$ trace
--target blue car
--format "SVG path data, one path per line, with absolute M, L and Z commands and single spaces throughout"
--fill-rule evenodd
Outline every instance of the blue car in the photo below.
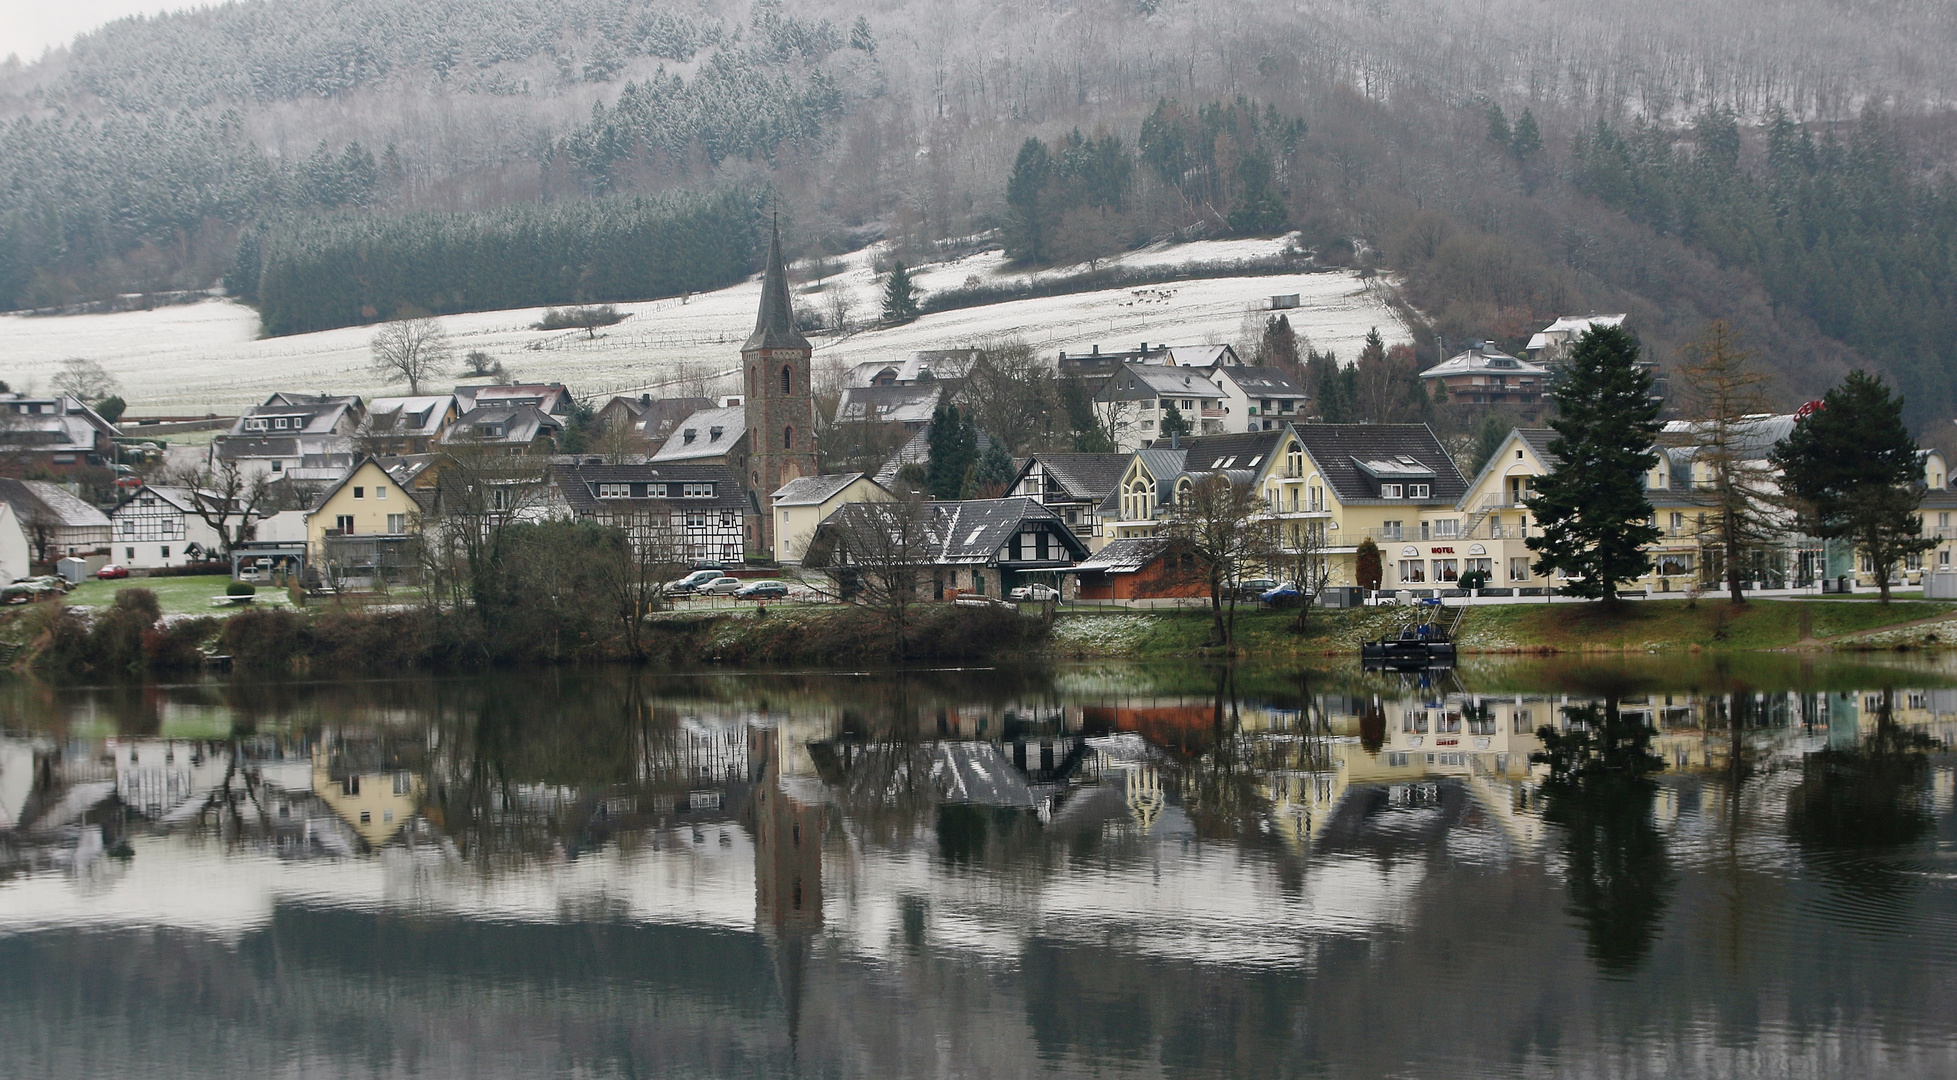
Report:
M 1274 604 L 1296 602 L 1300 597 L 1300 592 L 1294 584 L 1286 583 L 1260 593 L 1259 599 L 1266 604 Z

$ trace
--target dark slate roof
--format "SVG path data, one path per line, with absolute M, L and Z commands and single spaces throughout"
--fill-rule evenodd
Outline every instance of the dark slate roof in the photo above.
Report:
M 1249 397 L 1305 397 L 1305 389 L 1278 369 L 1262 367 L 1224 367 L 1219 369 L 1217 377 L 1231 379 Z
M 1548 448 L 1550 442 L 1558 436 L 1554 429 L 1546 428 L 1517 428 L 1516 432 L 1546 468 L 1555 468 L 1560 462 L 1560 457 L 1550 452 Z
M 1067 562 L 1087 556 L 1087 549 L 1054 513 L 1030 497 L 1015 497 L 999 499 L 943 501 L 926 504 L 930 559 L 935 564 L 990 564 L 1007 541 L 1029 521 L 1050 522 L 1048 530 L 1068 551 L 1072 557 L 1051 561 Z M 863 515 L 877 512 L 872 504 L 852 503 L 840 507 L 824 520 L 820 529 L 846 525 Z
M 1055 454 L 1036 454 L 1032 460 L 1040 465 L 1048 476 L 1069 494 L 1079 499 L 1101 500 L 1116 489 L 1132 455 L 1116 453 L 1059 453 Z
M 1419 502 L 1456 503 L 1465 495 L 1467 483 L 1432 431 L 1424 424 L 1300 424 L 1294 429 L 1336 496 L 1343 503 L 1379 501 L 1375 484 L 1360 468 L 1359 461 L 1390 461 L 1405 455 L 1433 473 L 1431 497 Z
M 750 501 L 735 471 L 725 465 L 669 464 L 588 465 L 554 465 L 551 470 L 553 479 L 566 504 L 577 514 L 642 513 L 655 507 L 733 509 L 750 511 Z M 709 483 L 715 484 L 715 495 L 710 498 L 688 498 L 671 494 L 666 498 L 598 498 L 592 486 L 601 483 L 651 484 Z
M 1270 457 L 1285 438 L 1284 428 L 1273 430 L 1182 438 L 1179 445 L 1185 458 L 1180 471 L 1199 473 L 1220 470 L 1260 470 L 1268 465 Z M 1163 473 L 1156 472 L 1157 479 L 1168 479 Z M 1151 462 L 1151 473 L 1156 470 Z
M 743 351 L 759 349 L 811 349 L 810 343 L 794 326 L 789 290 L 777 223 L 772 227 L 770 248 L 764 274 L 762 294 L 754 332 L 743 346 Z

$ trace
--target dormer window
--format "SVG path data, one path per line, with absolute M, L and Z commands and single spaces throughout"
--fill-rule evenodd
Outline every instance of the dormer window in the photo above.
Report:
M 597 497 L 601 499 L 616 499 L 629 498 L 631 494 L 630 485 L 625 483 L 598 483 L 597 488 Z
M 1384 499 L 1398 499 L 1402 498 L 1403 488 L 1402 484 L 1381 484 L 1381 497 Z
M 709 429 L 709 442 L 717 441 L 724 433 L 724 428 L 719 426 L 714 426 Z
M 1426 484 L 1410 484 L 1408 487 L 1408 497 L 1414 499 L 1426 499 L 1430 497 L 1430 485 Z
M 716 487 L 713 483 L 690 483 L 682 485 L 682 496 L 686 498 L 712 498 Z
M 283 430 L 287 428 L 288 422 L 286 418 L 281 417 L 274 420 L 274 429 Z
M 683 430 L 683 445 L 690 445 L 697 439 L 697 430 L 689 428 Z

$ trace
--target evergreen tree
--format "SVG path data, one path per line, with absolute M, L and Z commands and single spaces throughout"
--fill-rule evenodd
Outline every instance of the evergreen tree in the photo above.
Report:
M 1016 475 L 1012 459 L 1003 443 L 996 439 L 990 439 L 983 453 L 979 455 L 972 476 L 972 488 L 976 498 L 998 498 L 1003 496 Z
M 1660 402 L 1652 396 L 1653 380 L 1638 364 L 1639 345 L 1620 328 L 1592 328 L 1577 342 L 1554 396 L 1560 414 L 1549 425 L 1558 433 L 1547 448 L 1559 463 L 1537 483 L 1536 496 L 1527 503 L 1541 532 L 1525 541 L 1538 557 L 1533 569 L 1544 576 L 1560 570 L 1569 576 L 1566 593 L 1615 601 L 1619 585 L 1644 575 L 1651 565 L 1645 546 L 1660 538 L 1645 489 L 1645 476 L 1658 460 L 1651 449 L 1659 427 Z
M 1542 140 L 1537 122 L 1530 110 L 1526 109 L 1515 123 L 1509 145 L 1510 152 L 1519 161 L 1525 161 L 1529 156 L 1542 150 Z
M 1192 430 L 1190 422 L 1185 418 L 1178 407 L 1171 401 L 1166 406 L 1160 428 L 1161 437 L 1167 438 L 1190 435 Z
M 1053 177 L 1053 163 L 1047 147 L 1038 138 L 1029 138 L 1022 144 L 1007 185 L 1006 198 L 1009 216 L 1005 239 L 1006 254 L 1012 259 L 1035 265 L 1048 259 L 1047 240 L 1049 209 L 1046 204 L 1047 189 Z
M 1505 152 L 1512 149 L 1513 133 L 1500 104 L 1491 104 L 1487 111 L 1487 139 L 1498 146 L 1502 147 Z
M 1356 583 L 1363 589 L 1370 591 L 1377 591 L 1383 578 L 1383 563 L 1381 550 L 1370 536 L 1361 539 L 1355 553 L 1355 571 Z
M 1276 368 L 1289 374 L 1296 375 L 1302 371 L 1297 338 L 1287 316 L 1282 314 L 1268 318 L 1258 347 L 1255 362 L 1260 366 Z
M 916 320 L 920 314 L 918 291 L 903 261 L 896 261 L 886 279 L 882 304 L 883 319 L 891 323 L 905 323 Z
M 927 440 L 929 456 L 926 483 L 927 492 L 935 499 L 959 499 L 964 493 L 966 484 L 977 458 L 976 433 L 969 419 L 956 406 L 941 403 L 934 412 Z
M 1314 352 L 1309 354 L 1306 366 L 1308 392 L 1313 395 L 1319 419 L 1326 423 L 1350 423 L 1355 421 L 1358 393 L 1356 369 L 1352 367 L 1340 367 L 1334 354 L 1328 351 L 1322 354 Z
M 1283 231 L 1288 225 L 1288 213 L 1276 186 L 1273 168 L 1269 158 L 1261 154 L 1246 155 L 1237 168 L 1237 178 L 1240 194 L 1227 219 L 1232 231 L 1239 235 L 1272 235 Z
M 1929 549 L 1936 541 L 1921 536 L 1921 522 L 1915 513 L 1924 496 L 1918 450 L 1902 420 L 1903 402 L 1877 377 L 1857 369 L 1824 396 L 1823 407 L 1797 422 L 1794 431 L 1774 447 L 1769 459 L 1782 473 L 1784 492 L 1799 504 L 1813 536 L 1851 540 L 1874 567 L 1883 603 L 1890 599 L 1889 579 L 1897 564 L 1909 555 Z

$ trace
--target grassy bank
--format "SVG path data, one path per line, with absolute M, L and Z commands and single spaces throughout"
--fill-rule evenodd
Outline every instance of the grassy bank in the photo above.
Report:
M 1462 651 L 1488 653 L 1555 653 L 1940 647 L 1957 643 L 1957 604 L 1939 602 L 1809 601 L 1756 600 L 1742 606 L 1704 599 L 1697 601 L 1640 601 L 1606 605 L 1574 602 L 1470 608 L 1456 639 Z M 1056 621 L 1049 649 L 1064 658 L 1187 656 L 1205 651 L 1211 638 L 1211 619 L 1206 610 L 1138 612 L 1082 611 L 1065 613 Z M 1293 631 L 1290 613 L 1246 610 L 1238 615 L 1238 649 L 1242 654 L 1267 658 L 1355 654 L 1361 642 L 1393 632 L 1412 615 L 1404 608 L 1367 608 L 1341 611 L 1314 611 L 1305 636 Z

